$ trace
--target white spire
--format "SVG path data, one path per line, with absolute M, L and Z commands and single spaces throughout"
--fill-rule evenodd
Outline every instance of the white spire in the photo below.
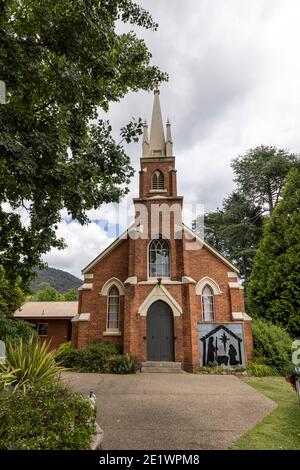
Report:
M 157 88 L 154 92 L 154 101 L 152 115 L 150 137 L 150 155 L 165 155 L 166 151 L 166 148 L 164 132 L 162 116 L 160 105 L 160 101 L 159 97 L 160 93 Z

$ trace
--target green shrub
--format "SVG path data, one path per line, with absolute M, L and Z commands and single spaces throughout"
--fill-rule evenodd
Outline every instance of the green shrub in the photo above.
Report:
M 46 387 L 29 387 L 25 396 L 19 389 L 14 395 L 7 391 L 0 393 L 0 449 L 15 450 L 78 450 L 89 449 L 92 434 L 95 432 L 95 421 L 93 408 L 89 402 L 76 393 L 72 393 L 58 384 L 52 384 Z
M 0 313 L 0 340 L 6 342 L 11 342 L 14 340 L 18 340 L 21 336 L 24 340 L 28 340 L 33 334 L 36 337 L 38 337 L 37 333 L 29 323 L 25 321 L 21 320 L 15 320 L 8 318 Z
M 247 371 L 252 375 L 258 377 L 272 376 L 276 376 L 279 375 L 277 369 L 271 366 L 265 364 L 261 364 L 254 362 L 248 366 Z
M 255 362 L 258 363 L 270 366 L 283 374 L 289 365 L 291 358 L 291 347 L 292 341 L 290 336 L 284 328 L 273 324 L 267 321 L 260 319 L 254 319 L 252 323 L 253 333 Z
M 135 372 L 135 364 L 131 357 L 119 354 L 119 349 L 114 344 L 99 341 L 92 343 L 83 349 L 75 349 L 67 346 L 59 355 L 58 359 L 66 368 L 72 368 L 81 372 L 112 373 L 116 373 L 121 374 Z
M 61 367 L 60 363 L 55 361 L 59 354 L 59 350 L 49 350 L 50 345 L 45 342 L 42 343 L 32 335 L 27 343 L 22 338 L 6 345 L 6 362 L 0 365 L 0 384 L 5 387 L 12 386 L 14 391 L 21 388 L 25 394 L 27 386 L 37 385 L 42 386 L 50 383 L 57 379 L 61 371 L 66 369 Z
M 116 356 L 112 356 L 109 362 L 109 370 L 111 373 L 120 374 L 124 374 L 133 373 L 136 371 L 136 367 L 134 361 L 130 356 L 122 355 L 114 355 Z

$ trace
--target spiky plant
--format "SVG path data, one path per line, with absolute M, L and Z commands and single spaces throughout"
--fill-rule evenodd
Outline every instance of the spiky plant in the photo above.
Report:
M 6 364 L 0 364 L 0 384 L 5 387 L 10 385 L 13 389 L 13 392 L 21 388 L 25 394 L 28 386 L 34 385 L 43 386 L 53 382 L 58 379 L 61 372 L 66 370 L 57 359 L 60 354 L 60 348 L 54 350 L 50 350 L 50 344 L 45 342 L 41 343 L 33 334 L 26 343 L 22 337 L 17 341 L 7 344 L 6 351 Z

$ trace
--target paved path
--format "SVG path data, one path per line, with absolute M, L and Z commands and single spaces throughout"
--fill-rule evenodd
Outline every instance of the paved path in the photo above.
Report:
M 65 374 L 65 379 L 71 388 L 87 395 L 91 389 L 97 395 L 98 421 L 104 432 L 103 449 L 140 449 L 144 450 L 155 449 L 165 450 L 176 449 L 226 449 L 240 436 L 252 427 L 276 406 L 274 402 L 256 391 L 237 377 L 221 375 L 167 374 L 143 374 L 139 373 L 135 375 L 85 374 L 69 372 Z

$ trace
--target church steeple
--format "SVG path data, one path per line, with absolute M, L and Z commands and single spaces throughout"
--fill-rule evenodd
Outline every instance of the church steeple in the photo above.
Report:
M 175 165 L 175 158 L 173 154 L 173 143 L 171 131 L 171 125 L 168 118 L 166 125 L 166 132 L 165 134 L 160 104 L 160 92 L 156 89 L 154 92 L 154 100 L 152 114 L 150 134 L 150 138 L 148 138 L 148 126 L 145 120 L 144 124 L 142 144 L 142 156 L 140 160 L 141 164 L 140 177 L 140 192 L 139 190 L 140 199 L 156 201 L 160 199 L 166 202 L 171 199 L 182 200 L 177 194 L 176 170 Z
M 160 93 L 157 88 L 154 92 L 154 101 L 152 115 L 150 135 L 150 144 L 149 155 L 159 155 L 166 156 L 166 144 L 165 140 L 163 123 L 159 97 Z

